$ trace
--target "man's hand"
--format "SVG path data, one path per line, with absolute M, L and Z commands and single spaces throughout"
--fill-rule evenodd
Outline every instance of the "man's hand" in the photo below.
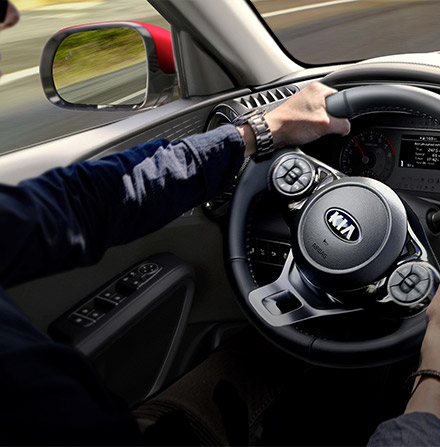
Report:
M 347 135 L 350 130 L 350 122 L 346 119 L 331 117 L 326 110 L 325 99 L 337 91 L 318 82 L 314 82 L 309 85 L 284 103 L 266 115 L 266 121 L 273 135 L 274 143 L 275 148 L 281 148 L 288 145 L 300 145 L 308 143 L 315 140 L 324 135 L 331 134 Z M 239 127 L 239 130 L 245 140 L 246 148 L 245 156 L 252 155 L 255 151 L 255 139 L 251 128 L 247 125 Z

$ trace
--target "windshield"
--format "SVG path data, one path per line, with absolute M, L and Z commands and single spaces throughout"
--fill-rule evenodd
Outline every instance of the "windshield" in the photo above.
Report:
M 436 0 L 337 0 L 333 1 L 303 0 L 298 1 L 286 0 L 250 0 L 281 43 L 294 58 L 302 63 L 316 65 L 345 62 L 392 54 L 436 51 L 440 49 L 440 2 Z

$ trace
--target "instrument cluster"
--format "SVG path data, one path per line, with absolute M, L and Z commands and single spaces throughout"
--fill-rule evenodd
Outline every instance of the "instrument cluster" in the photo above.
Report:
M 358 176 L 374 178 L 385 183 L 392 188 L 407 191 L 411 191 L 428 197 L 437 198 L 440 194 L 440 126 L 424 118 L 413 117 L 408 115 L 391 114 L 374 116 L 365 116 L 353 121 L 351 133 L 345 138 L 334 137 L 329 138 L 324 150 L 322 142 L 302 149 L 307 153 L 331 165 L 345 174 L 351 176 Z

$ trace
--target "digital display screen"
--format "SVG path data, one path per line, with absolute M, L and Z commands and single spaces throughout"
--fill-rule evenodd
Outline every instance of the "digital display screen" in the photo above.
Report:
M 403 168 L 433 169 L 440 170 L 440 135 L 436 136 L 420 135 L 404 135 L 403 134 L 401 144 L 399 166 Z

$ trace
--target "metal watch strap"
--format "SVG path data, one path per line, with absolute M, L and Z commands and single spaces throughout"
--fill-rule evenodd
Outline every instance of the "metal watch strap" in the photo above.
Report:
M 234 125 L 240 125 L 249 124 L 255 136 L 256 142 L 256 152 L 253 156 L 257 161 L 268 157 L 274 152 L 273 136 L 267 123 L 264 116 L 267 111 L 261 110 L 257 110 L 245 115 L 240 116 L 235 120 Z

